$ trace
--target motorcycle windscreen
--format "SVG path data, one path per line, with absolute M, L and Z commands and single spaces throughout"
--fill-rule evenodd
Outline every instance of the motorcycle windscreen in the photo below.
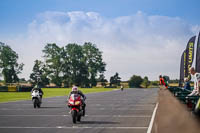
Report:
M 78 94 L 72 94 L 70 97 L 70 99 L 74 100 L 78 100 L 80 97 L 80 95 Z

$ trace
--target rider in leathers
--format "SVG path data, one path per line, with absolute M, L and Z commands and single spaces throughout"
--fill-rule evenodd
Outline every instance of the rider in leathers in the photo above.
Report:
M 85 116 L 85 110 L 86 104 L 85 103 L 86 97 L 80 90 L 79 91 L 77 86 L 73 86 L 72 89 L 73 90 L 69 93 L 68 100 L 72 94 L 78 94 L 83 98 L 82 101 L 83 107 L 82 105 L 83 109 L 83 116 Z

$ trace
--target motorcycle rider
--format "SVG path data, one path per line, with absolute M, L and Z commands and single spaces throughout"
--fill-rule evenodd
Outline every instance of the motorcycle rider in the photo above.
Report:
M 69 99 L 72 94 L 76 94 L 80 95 L 83 99 L 81 99 L 82 103 L 83 112 L 83 116 L 85 116 L 85 111 L 86 103 L 85 105 L 86 96 L 81 92 L 83 91 L 78 90 L 78 87 L 77 86 L 73 86 L 72 89 L 72 90 L 69 94 L 68 99 L 69 101 Z
M 122 84 L 120 88 L 121 90 L 122 92 L 124 88 Z
M 42 102 L 42 97 L 44 93 L 43 92 L 40 86 L 36 85 L 35 86 L 31 91 L 31 94 L 34 90 L 38 90 L 39 92 L 40 98 L 41 96 L 41 100 Z

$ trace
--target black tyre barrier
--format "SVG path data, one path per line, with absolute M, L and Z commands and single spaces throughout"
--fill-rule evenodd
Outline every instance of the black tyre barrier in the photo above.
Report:
M 187 95 L 191 93 L 192 92 L 179 87 L 170 87 L 168 88 L 171 93 L 178 99 L 183 103 L 187 105 L 187 107 L 191 109 L 194 113 L 195 114 L 200 115 L 200 96 L 189 96 Z

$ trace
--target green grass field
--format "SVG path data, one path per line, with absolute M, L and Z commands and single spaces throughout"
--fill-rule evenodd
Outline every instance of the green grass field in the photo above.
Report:
M 19 101 L 17 100 L 30 100 L 31 98 L 31 93 L 29 92 L 0 92 L 0 102 Z M 50 97 L 61 96 L 67 96 L 71 90 L 71 88 L 42 88 L 42 89 L 44 93 L 44 98 Z M 80 89 L 84 94 L 98 92 L 111 91 L 117 88 L 82 88 Z

